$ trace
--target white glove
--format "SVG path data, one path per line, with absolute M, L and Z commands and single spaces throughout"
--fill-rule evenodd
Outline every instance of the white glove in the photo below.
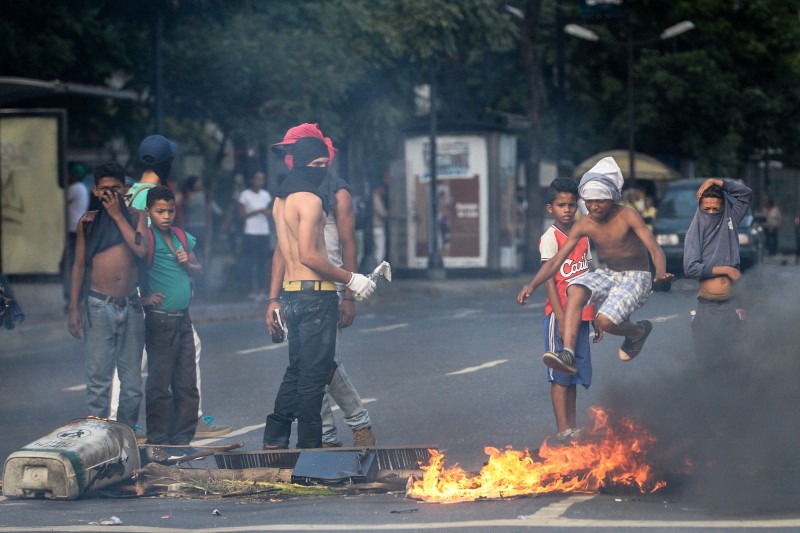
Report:
M 357 273 L 352 273 L 350 281 L 346 285 L 347 288 L 353 291 L 357 299 L 362 300 L 367 298 L 375 291 L 376 283 L 364 275 Z

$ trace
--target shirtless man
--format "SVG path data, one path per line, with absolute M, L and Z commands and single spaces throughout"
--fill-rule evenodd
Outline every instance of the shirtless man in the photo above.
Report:
M 684 245 L 684 270 L 686 277 L 699 280 L 697 311 L 691 323 L 697 358 L 705 368 L 711 368 L 724 361 L 721 357 L 736 346 L 740 320 L 744 320 L 744 312 L 733 293 L 735 283 L 741 277 L 738 235 L 737 228 L 751 206 L 753 191 L 739 182 L 711 178 L 704 181 L 697 191 L 698 208 L 687 233 Z
M 628 316 L 644 304 L 650 294 L 652 284 L 671 279 L 673 275 L 666 272 L 666 263 L 664 254 L 638 212 L 629 206 L 620 204 L 623 179 L 621 171 L 612 157 L 603 159 L 584 175 L 579 185 L 579 195 L 585 202 L 588 213 L 575 223 L 567 240 L 552 259 L 544 263 L 534 278 L 518 295 L 517 302 L 522 306 L 537 287 L 552 277 L 582 237 L 588 237 L 596 249 L 600 260 L 607 266 L 571 279 L 567 292 L 567 304 L 564 327 L 561 331 L 564 349 L 556 353 L 546 352 L 542 358 L 547 366 L 569 374 L 576 374 L 574 349 L 581 320 L 581 311 L 588 302 L 598 307 L 596 323 L 600 330 L 625 338 L 619 352 L 620 360 L 629 361 L 638 355 L 652 329 L 652 324 L 646 320 L 633 323 Z M 655 266 L 655 276 L 651 277 L 648 253 Z
M 144 343 L 144 317 L 137 289 L 139 274 L 137 260 L 146 257 L 149 244 L 146 216 L 139 210 L 125 207 L 123 201 L 125 176 L 123 168 L 114 162 L 99 165 L 94 171 L 95 185 L 92 192 L 101 202 L 100 210 L 85 213 L 78 224 L 75 257 L 72 273 L 68 328 L 71 334 L 78 339 L 85 338 L 85 367 L 87 383 L 88 415 L 108 419 L 112 377 L 116 368 L 122 381 L 117 420 L 133 428 L 138 418 L 142 395 L 141 360 Z
M 375 446 L 376 441 L 370 416 L 346 371 L 341 356 L 341 340 L 343 329 L 351 326 L 356 316 L 355 298 L 352 291 L 337 283 L 339 298 L 339 312 L 335 356 L 335 370 L 328 380 L 322 406 L 322 447 L 342 447 L 342 442 L 339 438 L 331 403 L 338 404 L 346 423 L 353 432 L 353 447 Z M 324 231 L 326 249 L 329 260 L 337 266 L 353 271 L 358 267 L 355 238 L 355 212 L 349 185 L 343 180 L 330 173 L 321 186 L 329 202 L 326 223 Z M 282 141 L 273 145 L 273 152 L 284 157 L 284 162 L 290 171 L 293 167 L 293 158 L 289 151 L 298 138 L 310 136 L 322 138 L 328 148 L 330 158 L 329 165 L 333 162 L 336 151 L 330 138 L 325 137 L 316 124 L 306 123 L 288 129 Z M 268 329 L 277 330 L 276 313 L 281 313 L 280 293 L 284 276 L 284 271 L 273 267 L 271 275 L 270 300 L 266 315 Z
M 288 328 L 289 363 L 276 397 L 273 413 L 267 417 L 263 441 L 264 449 L 288 448 L 293 418 L 298 420 L 297 448 L 319 448 L 322 443 L 321 405 L 328 376 L 333 369 L 338 311 L 337 282 L 345 285 L 356 297 L 367 298 L 374 292 L 375 283 L 365 276 L 339 268 L 329 261 L 325 246 L 324 231 L 328 201 L 319 188 L 328 175 L 329 152 L 325 142 L 317 137 L 302 137 L 292 147 L 293 167 L 277 191 L 273 209 L 278 245 L 273 257 L 274 267 L 285 271 L 281 298 Z M 267 324 L 272 334 L 276 332 L 277 324 L 273 322 Z

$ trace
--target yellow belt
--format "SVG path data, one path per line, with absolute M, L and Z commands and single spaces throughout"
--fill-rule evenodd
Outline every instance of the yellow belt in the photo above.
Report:
M 296 281 L 284 281 L 282 285 L 283 290 L 287 292 L 308 291 L 336 291 L 337 289 L 335 283 L 329 281 L 313 280 L 298 280 Z

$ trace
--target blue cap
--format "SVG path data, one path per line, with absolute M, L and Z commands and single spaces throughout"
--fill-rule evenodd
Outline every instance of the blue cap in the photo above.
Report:
M 139 150 L 140 161 L 146 166 L 151 167 L 171 161 L 176 153 L 176 144 L 161 135 L 152 135 L 145 138 L 140 145 Z

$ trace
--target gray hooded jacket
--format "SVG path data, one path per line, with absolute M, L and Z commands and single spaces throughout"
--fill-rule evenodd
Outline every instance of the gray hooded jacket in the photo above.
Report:
M 722 188 L 724 192 L 723 208 L 721 213 L 713 214 L 705 213 L 698 208 L 687 233 L 684 244 L 684 270 L 686 277 L 700 280 L 713 277 L 712 270 L 714 266 L 728 266 L 739 267 L 740 261 L 737 227 L 744 217 L 752 201 L 753 191 L 746 186 L 736 181 L 724 180 Z

